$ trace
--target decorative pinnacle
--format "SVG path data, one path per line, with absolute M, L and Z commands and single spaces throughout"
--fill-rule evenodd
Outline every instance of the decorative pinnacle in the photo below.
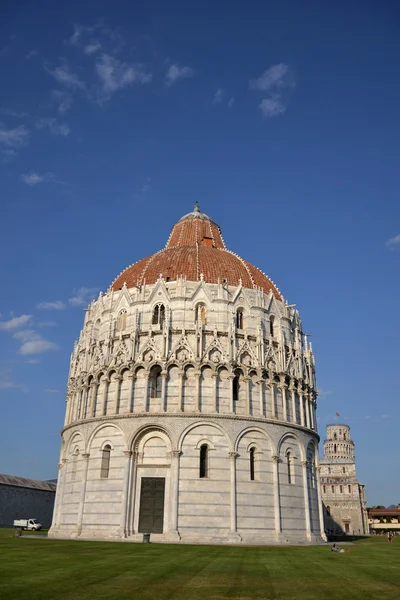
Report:
M 199 203 L 196 201 L 194 205 L 194 212 L 199 212 Z

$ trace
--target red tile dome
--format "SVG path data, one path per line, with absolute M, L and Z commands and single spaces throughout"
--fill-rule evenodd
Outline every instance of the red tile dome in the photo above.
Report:
M 272 292 L 277 299 L 282 300 L 279 291 L 264 273 L 226 248 L 219 226 L 215 223 L 205 214 L 199 211 L 196 204 L 194 211 L 181 218 L 172 228 L 166 247 L 158 252 L 133 264 L 121 273 L 110 287 L 115 291 L 121 289 L 126 282 L 127 288 L 156 283 L 161 274 L 166 281 L 173 281 L 182 276 L 191 281 L 198 281 L 203 280 L 208 283 L 226 283 L 231 286 L 237 286 L 241 282 L 244 288 L 261 288 L 266 293 Z

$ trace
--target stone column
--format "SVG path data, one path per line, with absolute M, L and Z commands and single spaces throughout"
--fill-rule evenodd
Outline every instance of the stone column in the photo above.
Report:
M 229 375 L 227 379 L 229 381 L 230 389 L 230 412 L 234 414 L 235 412 L 235 405 L 233 397 L 233 382 L 235 377 L 232 373 L 232 375 Z
M 96 413 L 97 394 L 99 385 L 97 381 L 94 381 L 92 385 L 91 403 L 91 407 L 90 414 L 91 418 L 95 417 Z
M 305 520 L 306 536 L 308 540 L 311 540 L 311 531 L 310 518 L 309 495 L 308 485 L 307 468 L 307 461 L 302 461 L 303 477 L 304 504 L 305 508 Z
M 278 417 L 277 416 L 275 410 L 275 385 L 272 379 L 270 383 L 271 403 L 271 416 L 273 419 Z
M 80 418 L 84 420 L 87 416 L 87 412 L 89 400 L 90 387 L 89 385 L 85 385 L 83 386 L 82 397 L 82 401 L 81 414 Z
M 237 502 L 236 479 L 236 460 L 239 455 L 237 452 L 229 452 L 230 462 L 230 530 L 231 534 L 237 534 Z
M 213 412 L 217 413 L 218 411 L 218 372 L 216 373 L 212 373 L 212 376 L 214 380 L 213 403 Z
M 136 451 L 132 451 L 132 459 L 131 482 L 128 495 L 127 506 L 127 512 L 126 525 L 127 535 L 130 535 L 134 533 L 134 521 L 135 517 L 134 510 L 136 497 L 137 477 L 137 471 L 138 459 L 139 453 Z
M 304 392 L 304 398 L 306 418 L 306 427 L 309 428 L 310 428 L 310 422 L 309 403 L 309 399 L 308 392 Z
M 281 377 L 280 382 L 279 388 L 280 388 L 282 396 L 283 419 L 284 421 L 288 421 L 287 408 L 286 389 L 287 387 L 285 383 L 285 377 Z
M 105 415 L 106 414 L 107 404 L 107 398 L 108 388 L 110 381 L 109 377 L 105 377 L 103 383 L 103 393 L 102 402 L 101 415 Z
M 245 382 L 246 390 L 246 411 L 249 416 L 251 414 L 250 397 L 250 377 L 248 376 L 244 376 L 243 379 L 244 384 Z
M 148 408 L 149 388 L 149 383 L 150 373 L 146 372 L 144 376 L 144 399 L 143 412 L 148 412 Z
M 275 530 L 275 536 L 278 541 L 282 531 L 281 524 L 281 513 L 280 500 L 279 477 L 279 464 L 280 460 L 279 456 L 272 456 L 273 464 L 273 480 L 274 502 L 274 508 Z
M 62 507 L 64 491 L 65 484 L 67 472 L 67 459 L 62 459 L 60 463 L 58 464 L 59 472 L 57 487 L 56 492 L 56 497 L 53 522 L 51 528 L 58 528 L 60 524 L 60 514 Z
M 178 530 L 178 521 L 179 499 L 179 466 L 181 451 L 177 450 L 174 450 L 170 452 L 171 458 L 171 492 L 170 505 L 171 507 L 169 532 L 174 535 L 176 535 L 180 538 Z
M 166 396 L 166 388 L 167 382 L 168 372 L 163 370 L 161 373 L 162 379 L 162 386 L 160 402 L 160 410 L 161 412 L 165 412 L 166 408 L 166 402 L 165 404 Z
M 302 388 L 300 383 L 298 386 L 299 401 L 300 417 L 300 425 L 304 427 L 305 426 L 304 417 L 304 401 Z
M 69 394 L 68 392 L 66 399 L 66 409 L 65 414 L 64 427 L 67 426 L 70 422 L 71 406 L 73 397 L 70 392 Z
M 116 386 L 114 394 L 114 408 L 113 412 L 114 414 L 118 414 L 119 410 L 119 405 L 118 407 L 119 401 L 119 397 L 122 379 L 122 377 L 120 376 L 116 376 L 115 378 Z
M 131 475 L 132 457 L 132 451 L 124 451 L 125 462 L 124 469 L 124 474 L 121 504 L 120 527 L 120 534 L 123 539 L 127 536 L 127 511 L 129 491 L 129 487 Z
M 292 422 L 295 423 L 297 422 L 296 413 L 296 405 L 295 392 L 295 388 L 293 380 L 292 379 L 290 386 L 289 385 L 289 390 L 291 394 L 292 414 Z
M 264 389 L 264 382 L 263 378 L 260 378 L 257 382 L 259 385 L 259 405 L 260 417 L 264 417 L 264 403 L 263 399 Z
M 201 371 L 196 371 L 194 375 L 197 379 L 196 380 L 196 411 L 199 412 L 201 411 L 201 405 L 200 407 L 201 398 L 200 394 L 201 376 Z
M 81 484 L 80 500 L 79 505 L 78 511 L 77 528 L 77 536 L 81 535 L 82 527 L 85 498 L 86 492 L 87 476 L 89 461 L 90 453 L 83 453 L 82 456 L 84 463 L 83 474 Z
M 135 374 L 131 372 L 130 372 L 128 376 L 129 385 L 128 387 L 129 391 L 128 392 L 127 413 L 128 413 L 132 412 L 133 406 L 133 399 L 134 385 L 136 378 Z
M 324 528 L 324 519 L 321 488 L 320 476 L 320 472 L 321 468 L 319 465 L 316 467 L 317 483 L 318 503 L 318 507 L 320 527 L 321 536 L 324 541 L 327 541 L 327 539 Z
M 179 381 L 178 402 L 178 412 L 182 412 L 183 410 L 183 401 L 184 385 L 184 381 L 185 375 L 184 371 L 179 371 Z

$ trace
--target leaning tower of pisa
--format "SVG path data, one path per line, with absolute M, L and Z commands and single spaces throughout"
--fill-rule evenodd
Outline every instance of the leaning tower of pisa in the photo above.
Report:
M 366 508 L 365 487 L 358 481 L 356 473 L 354 442 L 351 438 L 349 425 L 333 424 L 326 427 L 327 436 L 324 442 L 324 457 L 321 463 L 321 475 L 322 495 L 324 506 L 325 529 L 329 532 L 335 533 L 364 534 L 368 533 L 368 524 Z
M 71 356 L 55 508 L 50 537 L 141 540 L 143 533 L 150 533 L 155 541 L 239 543 L 310 542 L 324 538 L 316 424 L 317 390 L 313 349 L 304 334 L 299 312 L 285 300 L 276 285 L 263 272 L 227 248 L 219 226 L 196 207 L 173 226 L 164 248 L 125 268 L 106 291 L 88 306 L 82 328 Z

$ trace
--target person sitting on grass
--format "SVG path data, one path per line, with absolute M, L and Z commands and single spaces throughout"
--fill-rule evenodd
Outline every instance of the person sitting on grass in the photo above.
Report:
M 346 550 L 341 548 L 335 543 L 334 543 L 331 550 L 333 552 L 348 553 L 352 552 L 350 550 Z

